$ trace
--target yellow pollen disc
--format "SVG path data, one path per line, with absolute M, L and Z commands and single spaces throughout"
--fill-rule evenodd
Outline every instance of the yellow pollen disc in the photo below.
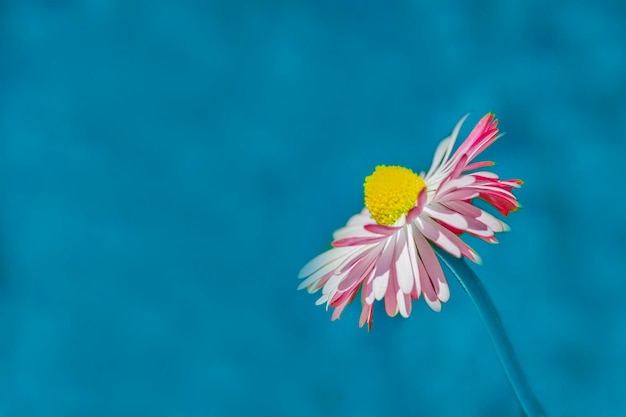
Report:
M 364 184 L 365 201 L 365 205 L 371 214 L 372 218 L 379 224 L 388 225 L 393 225 L 401 216 L 405 214 L 416 205 L 418 196 L 420 192 L 426 185 L 425 181 L 419 176 L 409 169 L 398 166 L 390 166 L 378 165 L 370 176 L 366 177 Z

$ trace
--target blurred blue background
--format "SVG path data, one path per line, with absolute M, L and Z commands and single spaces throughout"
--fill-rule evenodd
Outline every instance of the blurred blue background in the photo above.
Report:
M 0 416 L 394 416 L 516 416 L 519 410 L 481 321 L 461 288 L 451 280 L 452 298 L 437 315 L 419 301 L 410 319 L 388 318 L 381 308 L 375 312 L 373 333 L 358 328 L 359 303 L 347 308 L 339 322 L 314 303 L 317 297 L 296 290 L 299 267 L 328 246 L 332 232 L 362 207 L 362 182 L 376 164 L 400 164 L 419 171 L 428 167 L 437 144 L 466 112 L 472 113 L 463 134 L 487 111 L 494 111 L 506 136 L 487 152 L 500 176 L 526 180 L 518 195 L 525 208 L 508 219 L 513 231 L 502 236 L 499 246 L 472 241 L 485 263 L 476 269 L 500 311 L 531 384 L 550 416 L 626 416 L 626 309 L 624 187 L 626 140 L 626 4 L 622 1 L 447 1 L 435 2 L 367 0 L 217 1 L 118 1 L 3 0 L 0 11 Z

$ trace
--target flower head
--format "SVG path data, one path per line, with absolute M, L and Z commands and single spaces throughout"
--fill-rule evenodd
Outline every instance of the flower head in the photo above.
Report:
M 519 208 L 519 204 L 511 189 L 521 186 L 521 180 L 501 180 L 492 172 L 475 170 L 494 165 L 491 161 L 473 162 L 478 155 L 499 138 L 496 117 L 490 112 L 481 119 L 458 149 L 452 155 L 452 150 L 462 124 L 467 116 L 459 121 L 451 134 L 439 144 L 428 172 L 418 175 L 409 169 L 397 166 L 378 166 L 364 182 L 365 208 L 350 219 L 346 225 L 333 234 L 332 248 L 314 258 L 302 268 L 298 276 L 303 280 L 298 289 L 306 288 L 312 293 L 322 290 L 322 295 L 317 302 L 334 308 L 332 319 L 338 319 L 346 306 L 353 301 L 360 289 L 362 305 L 360 328 L 367 322 L 371 330 L 373 302 L 383 300 L 387 315 L 409 317 L 413 298 L 417 300 L 422 295 L 432 311 L 441 311 L 441 302 L 446 302 L 450 295 L 447 282 L 432 245 L 436 245 L 457 258 L 463 257 L 480 264 L 479 255 L 460 238 L 466 233 L 491 243 L 496 243 L 495 233 L 510 230 L 505 223 L 473 204 L 474 199 L 481 199 L 494 207 L 505 216 Z

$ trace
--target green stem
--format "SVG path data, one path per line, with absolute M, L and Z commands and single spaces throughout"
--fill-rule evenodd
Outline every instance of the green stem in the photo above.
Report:
M 501 364 L 516 396 L 523 410 L 527 417 L 545 417 L 546 415 L 530 388 L 517 359 L 510 341 L 502 324 L 501 320 L 493 303 L 478 277 L 463 259 L 456 258 L 438 247 L 434 247 L 438 256 L 453 274 L 467 293 L 477 309 L 491 337 Z

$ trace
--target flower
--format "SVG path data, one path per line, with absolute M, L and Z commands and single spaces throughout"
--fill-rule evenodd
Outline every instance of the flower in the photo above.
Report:
M 495 165 L 489 161 L 473 162 L 476 157 L 499 138 L 496 119 L 492 112 L 482 118 L 451 157 L 452 150 L 465 117 L 458 122 L 450 136 L 444 139 L 437 148 L 430 169 L 418 175 L 409 169 L 397 166 L 377 166 L 372 174 L 364 180 L 365 208 L 350 219 L 345 226 L 333 234 L 332 248 L 309 261 L 298 274 L 303 280 L 298 289 L 307 288 L 310 294 L 322 289 L 322 295 L 316 303 L 334 307 L 332 320 L 338 319 L 346 306 L 352 302 L 360 289 L 362 305 L 360 328 L 366 323 L 371 331 L 373 303 L 384 299 L 385 310 L 390 317 L 399 314 L 406 318 L 410 316 L 412 299 L 419 299 L 421 294 L 430 308 L 437 312 L 441 310 L 441 303 L 448 301 L 450 293 L 447 282 L 432 245 L 436 245 L 457 258 L 464 257 L 476 263 L 481 263 L 479 255 L 459 237 L 465 233 L 475 236 L 489 243 L 496 243 L 495 233 L 509 230 L 507 224 L 473 204 L 474 199 L 482 199 L 505 216 L 519 208 L 519 203 L 511 191 L 523 185 L 521 180 L 501 180 L 494 172 L 474 170 Z

